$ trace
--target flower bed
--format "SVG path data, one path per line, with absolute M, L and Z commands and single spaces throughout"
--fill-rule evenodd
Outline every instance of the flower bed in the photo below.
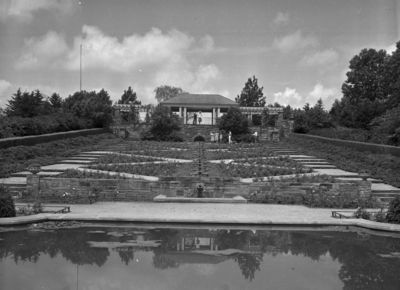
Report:
M 105 173 L 90 172 L 82 171 L 74 169 L 69 169 L 56 177 L 65 178 L 89 178 L 108 179 L 125 179 L 125 177 L 118 175 L 113 175 Z
M 91 164 L 102 164 L 123 163 L 130 163 L 139 162 L 158 161 L 162 159 L 160 159 L 145 157 L 135 156 L 131 156 L 115 154 L 108 154 L 100 157 L 93 163 Z
M 213 164 L 217 169 L 224 176 L 245 178 L 258 177 L 264 177 L 284 175 L 305 173 L 312 171 L 309 169 L 305 169 L 299 166 L 292 168 L 280 166 L 279 167 L 256 164 L 242 164 L 232 163 L 228 164 L 222 163 L 217 164 Z
M 91 166 L 89 168 L 93 169 L 105 171 L 109 171 L 134 174 L 150 176 L 173 176 L 177 170 L 181 165 L 180 163 L 170 163 L 156 164 L 151 164 L 133 165 L 129 164 L 109 165 L 103 164 Z

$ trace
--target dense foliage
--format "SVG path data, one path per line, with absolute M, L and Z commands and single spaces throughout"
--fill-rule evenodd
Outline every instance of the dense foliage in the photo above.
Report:
M 16 215 L 16 213 L 14 201 L 10 195 L 8 193 L 7 189 L 4 187 L 0 185 L 0 218 L 7 217 L 15 217 Z
M 331 120 L 329 113 L 324 109 L 322 100 L 320 98 L 312 108 L 308 103 L 301 109 L 297 109 L 293 111 L 294 122 L 294 126 L 293 131 L 299 133 L 307 133 L 313 129 L 328 128 L 333 126 Z
M 239 109 L 235 107 L 231 107 L 226 114 L 223 115 L 220 121 L 219 125 L 219 129 L 224 131 L 228 133 L 229 132 L 231 132 L 234 139 L 240 139 L 240 137 L 249 133 L 249 127 L 247 118 L 243 115 Z
M 165 85 L 157 87 L 154 91 L 155 93 L 155 99 L 160 103 L 167 100 L 177 96 L 177 95 L 182 93 L 184 92 L 181 88 L 177 87 L 176 87 Z
M 103 89 L 98 92 L 98 93 L 94 91 L 90 92 L 84 91 L 76 92 L 65 99 L 64 102 L 63 107 L 66 112 L 70 112 L 80 118 L 85 118 L 90 119 L 95 127 L 106 127 L 111 123 L 112 119 L 112 102 L 108 93 Z
M 263 94 L 263 87 L 259 87 L 257 78 L 254 75 L 253 78 L 248 78 L 247 82 L 246 82 L 244 87 L 242 90 L 241 94 L 236 97 L 235 100 L 240 106 L 251 107 L 264 107 L 266 102 L 265 99 L 266 99 Z
M 390 202 L 387 215 L 386 217 L 387 221 L 391 223 L 395 223 L 400 224 L 400 197 L 398 196 Z
M 138 112 L 135 108 L 135 105 L 141 105 L 141 102 L 138 100 L 136 92 L 133 92 L 132 88 L 129 86 L 127 90 L 124 90 L 124 92 L 121 96 L 120 100 L 118 100 L 118 104 L 123 104 L 130 105 L 130 111 L 120 111 L 121 117 L 123 121 L 133 124 L 137 124 L 139 121 L 139 116 Z
M 30 117 L 21 117 L 17 116 L 9 117 L 4 117 L 0 116 L 0 138 L 17 137 L 21 136 L 34 135 L 75 130 L 91 128 L 93 123 L 89 120 L 84 118 L 79 118 L 71 113 L 66 113 L 58 112 L 45 115 L 41 115 L 29 118 Z
M 165 107 L 158 105 L 155 109 L 151 117 L 151 125 L 149 130 L 145 131 L 142 135 L 142 139 L 145 140 L 168 141 L 182 141 L 183 139 L 179 136 L 178 132 L 179 132 L 181 128 L 179 119 L 176 115 L 172 114 L 171 110 L 167 107 Z
M 106 127 L 112 122 L 112 103 L 108 94 L 104 89 L 97 93 L 84 91 L 75 93 L 64 100 L 58 94 L 54 93 L 49 97 L 46 97 L 38 90 L 30 92 L 18 90 L 8 102 L 4 116 L 0 113 L 0 138 L 20 136 L 34 135 L 98 127 Z

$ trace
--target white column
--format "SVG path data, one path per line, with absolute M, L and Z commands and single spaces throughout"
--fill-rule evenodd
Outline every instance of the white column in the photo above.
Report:
M 217 108 L 217 117 L 216 115 L 217 119 L 220 115 L 220 108 Z
M 179 107 L 179 117 L 182 117 L 182 107 Z
M 216 109 L 214 108 L 212 108 L 212 120 L 211 125 L 215 125 L 216 123 Z
M 188 123 L 187 122 L 187 109 L 185 106 L 183 110 L 184 116 L 183 115 L 184 120 L 183 118 L 184 121 L 184 124 Z

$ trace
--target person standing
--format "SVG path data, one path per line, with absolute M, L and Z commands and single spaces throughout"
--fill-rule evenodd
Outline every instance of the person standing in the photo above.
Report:
M 228 143 L 231 144 L 232 142 L 232 135 L 231 131 L 229 131 L 228 136 Z
M 194 113 L 193 120 L 193 125 L 196 125 L 197 123 L 197 115 L 198 114 Z
M 198 124 L 200 125 L 202 121 L 202 114 L 200 110 L 198 113 Z

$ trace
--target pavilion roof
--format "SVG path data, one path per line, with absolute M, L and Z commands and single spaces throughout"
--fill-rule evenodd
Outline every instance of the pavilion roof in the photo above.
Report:
M 171 106 L 172 105 L 199 105 L 220 106 L 238 106 L 238 104 L 232 100 L 221 95 L 215 94 L 198 94 L 182 93 L 173 98 L 170 99 L 161 103 L 162 104 Z

